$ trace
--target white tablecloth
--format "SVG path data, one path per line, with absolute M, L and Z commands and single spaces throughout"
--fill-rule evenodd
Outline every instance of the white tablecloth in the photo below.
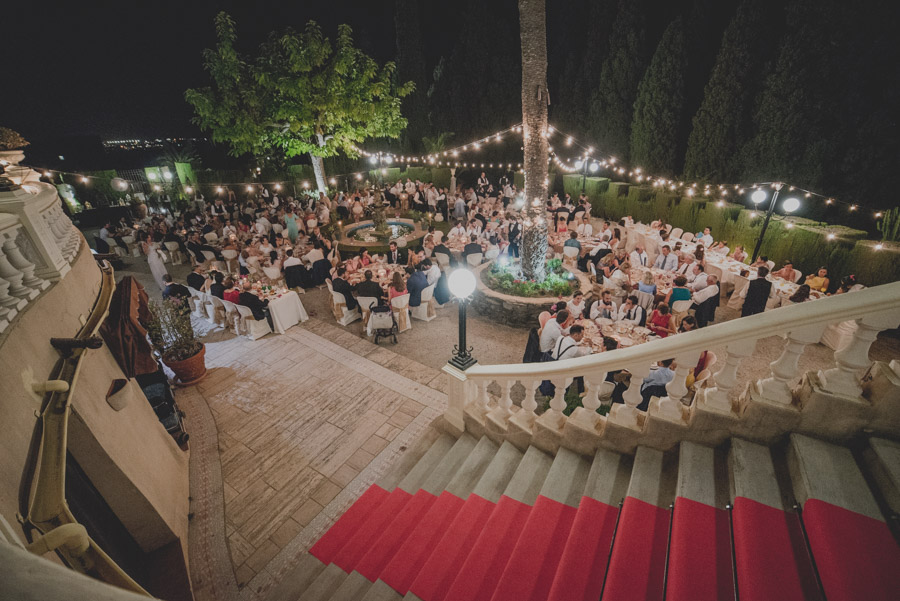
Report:
M 271 299 L 268 306 L 276 333 L 282 334 L 289 328 L 303 321 L 307 321 L 309 317 L 303 306 L 297 293 L 293 291 L 288 291 L 279 298 Z

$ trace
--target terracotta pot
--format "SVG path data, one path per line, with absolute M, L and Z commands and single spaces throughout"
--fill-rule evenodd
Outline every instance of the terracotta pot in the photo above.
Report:
M 181 361 L 177 361 L 164 358 L 163 360 L 166 366 L 170 368 L 175 374 L 176 378 L 178 384 L 184 386 L 195 384 L 204 378 L 207 372 L 205 365 L 205 345 L 202 345 L 200 351 L 192 357 Z

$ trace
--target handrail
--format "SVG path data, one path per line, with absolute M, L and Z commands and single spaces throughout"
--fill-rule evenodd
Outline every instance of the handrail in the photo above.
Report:
M 638 345 L 572 359 L 543 363 L 485 365 L 480 363 L 464 371 L 466 379 L 476 379 L 502 377 L 532 380 L 579 376 L 591 372 L 595 373 L 616 370 L 628 365 L 673 357 L 681 353 L 706 350 L 718 346 L 775 335 L 782 336 L 788 332 L 816 324 L 840 322 L 857 319 L 869 314 L 892 310 L 896 311 L 900 300 L 900 281 L 858 291 L 785 307 Z
M 65 479 L 68 421 L 71 408 L 71 398 L 81 367 L 81 362 L 88 348 L 97 348 L 92 341 L 108 313 L 115 286 L 113 269 L 107 261 L 101 267 L 102 279 L 98 297 L 85 323 L 74 339 L 63 341 L 53 340 L 54 347 L 59 351 L 61 357 L 50 374 L 48 381 L 62 381 L 68 385 L 56 385 L 45 395 L 38 425 L 41 433 L 39 466 L 35 470 L 31 461 L 25 475 L 25 481 L 36 480 L 29 501 L 25 526 L 33 528 L 45 536 L 62 526 L 78 523 L 70 511 L 65 498 Z M 71 568 L 121 588 L 145 595 L 151 596 L 118 566 L 89 536 L 86 551 L 71 545 L 60 546 L 55 549 Z

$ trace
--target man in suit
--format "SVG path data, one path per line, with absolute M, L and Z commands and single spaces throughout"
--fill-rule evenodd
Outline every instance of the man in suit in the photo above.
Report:
M 344 278 L 346 271 L 345 267 L 338 267 L 336 276 L 332 281 L 332 289 L 336 292 L 343 294 L 347 309 L 351 311 L 357 308 L 358 304 L 353 295 L 354 287 L 349 284 Z
M 675 271 L 678 266 L 678 261 L 676 256 L 671 252 L 671 248 L 663 245 L 661 254 L 657 258 L 653 266 L 656 268 L 666 271 Z
M 405 265 L 407 262 L 407 256 L 405 252 L 399 249 L 396 242 L 392 241 L 389 246 L 389 250 L 387 254 L 387 263 L 392 264 Z
M 474 254 L 478 254 L 483 253 L 482 245 L 477 242 L 477 236 L 473 234 L 470 237 L 470 242 L 465 245 L 463 252 L 463 256 L 464 260 L 468 255 Z
M 356 286 L 356 292 L 358 297 L 373 297 L 377 299 L 379 305 L 383 304 L 385 294 L 380 285 L 373 281 L 373 274 L 371 270 L 366 270 L 364 273 L 365 280 Z
M 208 279 L 202 272 L 202 268 L 199 263 L 186 277 L 186 281 L 189 287 L 199 291 L 204 291 L 207 284 Z
M 410 276 L 407 282 L 407 290 L 410 295 L 409 306 L 416 307 L 421 304 L 421 297 L 422 291 L 428 286 L 427 277 L 422 270 L 423 265 L 420 263 L 417 267 L 416 271 Z
M 271 327 L 273 326 L 272 319 L 268 307 L 268 300 L 262 300 L 257 296 L 251 292 L 252 288 L 252 284 L 248 281 L 243 283 L 243 289 L 239 296 L 238 304 L 249 308 L 253 314 L 254 319 L 259 320 L 266 319 Z
M 209 291 L 212 295 L 220 299 L 224 299 L 224 294 L 225 288 L 223 284 L 224 276 L 221 272 L 215 271 L 212 275 L 213 279 L 213 283 L 210 284 Z
M 521 236 L 521 228 L 516 217 L 512 217 L 509 225 L 508 236 L 509 244 L 507 252 L 510 257 L 519 258 L 519 247 Z
M 748 316 L 763 312 L 769 299 L 775 297 L 775 290 L 771 282 L 766 279 L 769 273 L 768 267 L 764 266 L 760 266 L 757 270 L 757 278 L 750 281 L 748 285 L 739 295 L 745 299 L 743 304 L 741 316 Z
M 222 260 L 220 253 L 215 249 L 207 244 L 202 244 L 199 232 L 195 232 L 188 243 L 186 245 L 188 249 L 193 253 L 199 262 L 205 262 L 206 260 L 202 251 L 208 251 L 213 253 L 218 260 Z
M 444 243 L 442 238 L 440 243 L 434 246 L 433 250 L 432 255 L 440 254 L 444 254 L 448 256 L 452 263 L 452 254 L 450 250 Z
M 189 312 L 189 305 L 187 301 L 191 295 L 189 290 L 184 286 L 180 284 L 174 283 L 171 275 L 167 273 L 162 276 L 165 286 L 162 292 L 162 298 L 165 300 L 176 299 L 184 303 L 184 305 Z

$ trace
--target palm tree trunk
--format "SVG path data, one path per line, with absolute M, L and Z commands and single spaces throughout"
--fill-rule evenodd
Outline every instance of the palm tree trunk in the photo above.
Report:
M 523 276 L 529 279 L 543 280 L 545 276 L 545 262 L 548 243 L 548 229 L 544 206 L 547 198 L 548 156 L 548 112 L 549 98 L 546 81 L 547 61 L 545 0 L 518 0 L 522 57 L 522 95 L 525 185 L 525 202 L 522 235 L 521 262 Z

